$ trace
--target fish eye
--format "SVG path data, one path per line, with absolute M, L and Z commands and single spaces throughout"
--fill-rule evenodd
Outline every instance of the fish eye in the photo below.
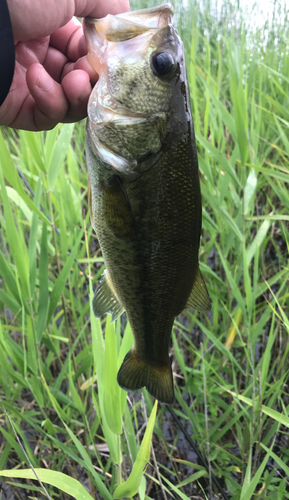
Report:
M 171 72 L 175 62 L 171 54 L 170 54 L 166 52 L 157 52 L 152 58 L 152 69 L 155 75 L 159 76 L 163 76 Z

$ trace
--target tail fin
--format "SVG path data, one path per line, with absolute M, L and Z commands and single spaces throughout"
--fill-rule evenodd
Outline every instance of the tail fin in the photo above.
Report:
M 153 366 L 138 358 L 133 350 L 130 350 L 126 355 L 117 375 L 118 384 L 125 390 L 136 390 L 145 386 L 150 394 L 162 403 L 172 404 L 174 400 L 173 377 L 169 357 L 168 362 L 165 366 L 157 367 Z

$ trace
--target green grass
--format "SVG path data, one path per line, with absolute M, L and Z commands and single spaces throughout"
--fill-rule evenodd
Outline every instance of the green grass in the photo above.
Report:
M 258 498 L 288 499 L 289 454 L 288 447 L 289 408 L 288 404 L 289 206 L 288 186 L 289 156 L 289 77 L 288 24 L 273 23 L 265 38 L 265 26 L 252 33 L 246 31 L 244 22 L 237 29 L 231 21 L 236 15 L 231 4 L 223 4 L 232 17 L 214 20 L 206 2 L 202 13 L 193 1 L 185 12 L 176 4 L 176 16 L 185 48 L 199 158 L 203 207 L 203 227 L 200 255 L 201 267 L 212 301 L 212 311 L 207 315 L 187 312 L 175 320 L 172 353 L 176 387 L 175 412 L 210 465 L 210 470 L 230 498 L 246 500 Z M 115 487 L 139 491 L 140 498 L 175 498 L 210 497 L 210 475 L 202 464 L 198 463 L 163 404 L 158 409 L 152 442 L 154 450 L 144 476 L 140 479 L 148 456 L 153 419 L 145 426 L 154 404 L 146 391 L 130 395 L 131 402 L 116 383 L 116 370 L 132 342 L 130 327 L 119 319 L 113 327 L 107 319 L 96 320 L 91 312 L 92 289 L 105 267 L 88 217 L 87 194 L 87 175 L 84 146 L 84 123 L 57 127 L 46 134 L 3 129 L 0 138 L 1 231 L 0 240 L 0 396 L 3 404 L 0 408 L 0 469 L 28 469 L 26 477 L 32 478 L 30 467 L 47 470 L 37 473 L 52 498 L 85 497 L 80 481 L 94 498 L 112 499 Z M 37 482 L 16 483 L 15 478 L 11 488 L 24 488 L 40 498 Z M 33 197 L 20 178 L 16 168 L 25 176 L 34 192 Z M 125 487 L 119 486 L 133 471 Z M 133 8 L 142 6 L 135 0 Z

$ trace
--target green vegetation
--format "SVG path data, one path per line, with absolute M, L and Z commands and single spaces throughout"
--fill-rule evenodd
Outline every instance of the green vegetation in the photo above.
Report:
M 92 289 L 104 269 L 98 245 L 89 221 L 84 143 L 84 124 L 60 126 L 45 134 L 3 129 L 0 138 L 1 233 L 0 239 L 0 396 L 3 404 L 0 408 L 0 470 L 16 468 L 8 477 L 33 479 L 32 464 L 51 498 L 112 499 L 117 484 L 116 499 L 139 492 L 139 498 L 210 498 L 210 488 L 218 494 L 212 479 L 212 473 L 229 497 L 236 500 L 288 498 L 289 455 L 288 451 L 289 403 L 288 378 L 289 362 L 289 292 L 289 198 L 288 194 L 289 152 L 289 14 L 286 22 L 260 28 L 253 34 L 247 31 L 239 13 L 229 2 L 225 4 L 221 20 L 215 21 L 207 4 L 201 9 L 192 0 L 185 11 L 176 5 L 179 33 L 184 41 L 199 157 L 203 206 L 203 230 L 200 255 L 201 267 L 212 301 L 212 310 L 206 315 L 187 312 L 175 320 L 172 351 L 176 398 L 173 410 L 209 464 L 208 470 L 196 457 L 165 406 L 159 405 L 156 416 L 149 464 L 143 477 L 155 415 L 152 399 L 146 392 L 126 395 L 116 384 L 116 371 L 132 342 L 131 330 L 123 318 L 111 326 L 109 318 L 97 321 L 91 312 Z M 14 480 L 11 486 L 25 498 L 43 498 L 39 481 Z M 17 173 L 18 167 L 34 191 L 33 196 Z M 131 8 L 149 5 L 134 1 Z

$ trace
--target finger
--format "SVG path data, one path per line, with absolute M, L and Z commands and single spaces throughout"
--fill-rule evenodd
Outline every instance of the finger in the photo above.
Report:
M 68 112 L 65 117 L 63 121 L 68 122 L 72 122 L 81 120 L 87 116 L 87 106 L 89 97 L 92 90 L 89 77 L 86 71 L 80 70 L 74 70 L 65 76 L 62 81 L 62 87 L 65 93 L 67 99 L 69 103 L 69 107 Z
M 68 60 L 66 56 L 54 48 L 49 46 L 43 65 L 47 72 L 55 81 L 60 82 L 63 75 L 63 71 L 67 64 Z
M 85 0 L 87 1 L 79 0 L 75 0 L 75 15 L 81 17 L 90 16 L 99 18 L 104 17 L 108 14 L 116 15 L 120 13 L 129 11 L 129 0 L 98 0 L 97 2 L 94 0 Z
M 84 71 L 76 70 L 68 74 L 63 80 L 62 85 L 53 81 L 40 64 L 34 64 L 29 69 L 27 73 L 27 81 L 31 94 L 27 95 L 15 117 L 12 118 L 6 110 L 6 116 L 1 117 L 1 111 L 4 111 L 4 104 L 0 109 L 0 118 L 2 123 L 14 128 L 35 131 L 51 129 L 60 122 L 73 122 L 87 117 L 87 105 L 91 89 L 88 74 Z
M 9 9 L 13 32 L 14 38 L 17 41 L 25 41 L 44 36 L 48 36 L 69 21 L 74 16 L 74 2 L 70 0 L 63 2 L 63 0 L 50 0 L 45 9 L 44 6 L 44 1 L 35 1 L 37 2 L 8 0 Z
M 62 86 L 53 79 L 40 64 L 33 64 L 28 69 L 26 78 L 28 87 L 30 91 L 31 95 L 35 102 L 33 113 L 34 126 L 36 130 L 47 130 L 53 128 L 57 123 L 62 121 L 67 113 L 69 105 Z
M 84 56 L 87 52 L 86 46 L 83 34 L 82 26 L 76 18 L 72 18 L 66 25 L 60 28 L 51 35 L 50 41 L 50 45 L 58 50 L 67 56 L 70 61 L 76 61 L 80 57 Z
M 16 41 L 23 41 L 49 35 L 65 24 L 75 15 L 81 17 L 89 16 L 99 17 L 103 17 L 109 14 L 116 14 L 129 10 L 129 0 L 96 0 L 68 0 L 65 2 L 62 0 L 49 0 L 49 8 L 44 11 L 42 1 L 33 2 L 33 9 L 32 2 L 23 2 L 9 0 L 9 9 L 14 37 Z
M 29 90 L 26 84 L 26 69 L 16 60 L 15 64 L 15 68 L 13 80 L 8 94 L 5 100 L 0 108 L 0 124 L 13 127 L 11 125 L 17 117 L 20 111 L 23 104 L 26 100 L 29 94 Z
M 66 76 L 66 75 L 72 71 L 76 70 L 76 69 L 84 71 L 87 73 L 89 78 L 92 85 L 93 86 L 96 82 L 98 80 L 98 76 L 94 69 L 91 66 L 88 61 L 87 56 L 84 56 L 76 61 L 75 63 L 67 63 L 63 69 L 62 77 Z

